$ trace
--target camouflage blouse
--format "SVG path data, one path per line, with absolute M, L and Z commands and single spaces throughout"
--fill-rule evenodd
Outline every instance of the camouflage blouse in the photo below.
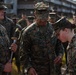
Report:
M 24 64 L 24 65 L 27 69 L 31 67 L 35 68 L 38 74 L 41 75 L 50 75 L 50 72 L 51 74 L 53 70 L 54 72 L 54 59 L 56 55 L 55 51 L 56 39 L 57 41 L 56 37 L 53 36 L 53 32 L 54 32 L 51 24 L 50 23 L 46 23 L 48 24 L 44 26 L 39 26 L 35 23 L 32 24 L 25 29 L 22 36 L 22 45 L 23 43 L 22 48 L 23 48 L 20 53 L 21 54 L 20 58 L 21 57 L 22 64 Z
M 1 25 L 0 26 L 0 75 L 1 75 L 1 74 L 3 71 L 4 66 L 9 60 L 10 56 L 9 43 L 9 39 L 6 33 L 6 32 L 5 28 Z
M 27 24 L 26 20 L 20 19 L 18 22 L 19 26 L 20 24 L 22 28 L 26 27 L 27 25 Z
M 10 18 L 6 17 L 5 18 L 5 19 L 1 21 L 0 22 L 1 25 L 5 27 L 6 31 L 10 41 L 10 45 L 13 41 L 11 38 L 13 37 L 15 24 L 13 22 Z
M 76 34 L 72 39 L 70 44 L 68 45 L 67 50 L 67 56 L 68 68 L 69 71 L 74 73 L 76 75 Z

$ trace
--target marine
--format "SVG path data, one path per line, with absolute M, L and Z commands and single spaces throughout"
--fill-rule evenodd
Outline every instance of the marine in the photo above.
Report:
M 42 2 L 37 2 L 39 3 L 35 4 L 35 16 L 37 20 L 25 29 L 22 35 L 22 49 L 20 53 L 20 58 L 23 65 L 24 66 L 25 66 L 26 73 L 29 75 L 33 75 L 31 74 L 38 75 L 36 74 L 41 75 L 56 75 L 55 70 L 55 64 L 53 63 L 57 63 L 59 62 L 61 58 L 62 57 L 62 53 L 59 53 L 59 56 L 57 57 L 55 51 L 56 42 L 57 40 L 53 33 L 54 33 L 54 31 L 52 25 L 47 21 L 48 17 L 48 5 L 46 5 L 46 4 Z M 57 58 L 59 60 L 59 61 L 56 61 Z M 59 45 L 61 48 L 60 44 Z M 54 61 L 55 59 L 55 62 Z
M 76 75 L 76 35 L 74 31 L 74 29 L 76 26 L 76 25 L 75 25 L 70 22 L 64 17 L 60 19 L 56 22 L 55 22 L 53 26 L 54 26 L 55 33 L 57 37 L 61 42 L 65 42 L 68 41 L 68 45 L 66 50 L 67 52 L 67 65 L 65 66 L 67 66 L 66 70 L 69 74 L 70 75 Z M 65 74 L 64 73 L 64 75 L 65 75 Z

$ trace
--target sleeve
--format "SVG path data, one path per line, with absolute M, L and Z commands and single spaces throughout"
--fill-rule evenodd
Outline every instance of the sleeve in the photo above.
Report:
M 21 19 L 16 23 L 19 24 L 21 27 L 22 25 L 22 19 Z
M 72 69 L 76 74 L 76 47 L 73 48 L 72 59 Z
M 30 55 L 31 43 L 31 39 L 29 35 L 24 31 L 22 35 L 22 43 L 21 41 L 22 46 L 21 44 L 22 48 L 20 50 L 20 59 L 22 66 L 23 64 L 25 68 L 28 72 L 28 70 L 31 66 L 32 68 L 31 63 Z
M 4 67 L 4 65 L 6 60 L 4 54 L 4 49 L 2 45 L 0 43 L 0 75 L 2 71 L 3 73 Z
M 64 52 L 64 48 L 63 45 L 60 40 L 57 39 L 56 48 L 55 46 L 55 51 L 57 56 L 62 56 Z
M 16 28 L 14 32 L 13 38 L 14 37 L 16 37 L 18 40 L 19 36 L 19 35 L 21 31 L 19 28 Z
M 1 29 L 0 29 L 0 33 L 1 35 L 0 35 L 0 73 L 2 75 L 2 72 L 3 72 L 5 64 L 9 60 L 9 52 L 8 51 L 10 51 L 8 50 L 8 46 L 9 46 L 9 39 L 6 32 L 6 30 L 4 26 L 0 25 Z M 5 50 L 6 49 L 6 50 Z M 7 51 L 8 50 L 8 51 Z M 7 53 L 6 53 L 7 52 Z M 7 59 L 6 59 L 7 58 Z

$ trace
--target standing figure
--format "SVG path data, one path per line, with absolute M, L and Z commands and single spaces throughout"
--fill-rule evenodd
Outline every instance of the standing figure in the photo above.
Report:
M 71 75 L 76 75 L 76 36 L 73 29 L 74 27 L 75 29 L 75 25 L 71 23 L 65 18 L 63 18 L 59 19 L 54 25 L 53 24 L 54 28 L 56 35 L 60 41 L 61 40 L 63 42 L 64 42 L 68 41 L 67 52 L 67 69 L 70 74 Z
M 20 53 L 21 53 L 20 58 L 22 63 L 25 67 L 25 71 L 26 71 L 28 75 L 56 75 L 55 70 L 55 64 L 59 62 L 62 56 L 62 53 L 59 54 L 59 56 L 56 56 L 55 49 L 57 39 L 56 38 L 54 35 L 54 31 L 52 25 L 47 21 L 48 19 L 48 11 L 49 13 L 48 9 L 48 5 L 47 5 L 42 2 L 37 2 L 39 3 L 35 4 L 35 18 L 36 18 L 34 23 L 33 23 L 25 29 L 22 35 L 22 49 Z M 61 48 L 60 44 L 59 45 Z
M 11 49 L 10 51 L 9 49 L 10 45 L 10 41 L 8 36 L 7 31 L 3 25 L 1 25 L 2 23 L 3 18 L 4 20 L 4 11 L 6 8 L 6 6 L 2 5 L 4 4 L 0 2 L 0 75 L 8 75 L 12 74 L 10 73 L 12 70 L 12 65 L 10 60 L 11 56 L 11 50 L 15 51 L 16 51 L 17 47 L 17 45 L 12 43 L 11 45 Z
M 11 37 L 13 37 L 14 29 L 14 24 L 12 20 L 11 19 L 7 17 L 7 15 L 5 11 L 6 9 L 6 5 L 5 7 L 4 3 L 1 2 L 0 5 L 1 14 L 0 17 L 1 15 L 0 20 L 0 24 L 4 26 L 6 30 L 8 36 L 10 40 L 10 45 L 12 42 Z

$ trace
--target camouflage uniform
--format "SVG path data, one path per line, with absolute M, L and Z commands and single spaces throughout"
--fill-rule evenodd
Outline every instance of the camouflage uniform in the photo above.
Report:
M 9 48 L 10 44 L 10 41 L 6 32 L 7 32 L 5 28 L 1 25 L 2 23 L 1 19 L 0 21 L 0 75 L 7 75 L 7 73 L 3 71 L 6 63 L 9 61 L 10 57 L 10 52 Z M 5 11 L 6 8 L 7 10 L 7 8 L 4 3 L 0 1 L 0 13 L 1 15 L 1 10 L 4 10 Z M 3 19 L 3 18 L 2 17 L 2 19 Z M 10 74 L 10 73 L 9 72 L 9 74 Z M 3 12 L 3 13 L 4 13 L 4 12 Z
M 6 17 L 5 18 L 2 22 L 1 20 L 0 24 L 1 24 L 5 27 L 9 38 L 11 43 L 12 43 L 11 37 L 13 36 L 14 30 L 14 24 L 12 20 Z
M 68 45 L 67 50 L 67 57 L 68 69 L 69 72 L 72 72 L 72 75 L 76 75 L 76 34 L 72 39 L 70 44 Z
M 23 33 L 22 36 L 22 49 L 20 53 L 21 53 L 21 56 L 20 56 L 22 63 L 25 67 L 25 68 L 27 71 L 32 67 L 35 69 L 38 74 L 39 75 L 53 75 L 57 74 L 55 72 L 55 67 L 54 60 L 56 56 L 55 48 L 57 43 L 57 39 L 54 35 L 54 31 L 51 24 L 46 20 L 46 25 L 40 25 L 36 22 L 35 22 L 26 28 L 25 28 Z M 47 12 L 46 8 L 48 7 L 44 4 L 45 3 L 40 2 L 37 7 L 38 7 L 40 13 L 42 11 L 40 10 Z M 44 14 L 39 14 L 39 16 L 37 18 L 41 20 L 42 19 L 44 19 L 45 21 L 46 17 L 42 16 Z M 48 16 L 46 12 L 45 15 L 46 16 Z M 61 46 L 60 47 L 60 42 L 59 45 L 59 50 Z M 60 52 L 58 55 L 62 55 Z
M 29 69 L 31 67 L 35 68 L 38 74 L 39 75 L 52 75 L 54 73 L 55 69 L 54 60 L 56 56 L 55 52 L 56 40 L 57 40 L 56 37 L 51 36 L 53 35 L 53 30 L 51 24 L 48 23 L 46 26 L 39 26 L 35 23 L 33 23 L 33 24 L 26 28 L 23 33 L 23 40 L 22 38 L 23 45 L 23 49 L 21 53 L 22 54 L 21 57 L 21 61 L 23 61 L 22 64 L 25 64 L 25 68 Z M 60 47 L 60 44 L 59 45 Z
M 14 26 L 14 32 L 15 30 L 13 37 L 11 38 L 15 39 L 16 37 L 17 42 L 16 43 L 18 46 L 17 50 L 14 54 L 15 59 L 16 61 L 16 65 L 19 73 L 20 71 L 20 66 L 19 53 L 19 48 L 20 44 L 19 35 L 22 29 L 20 25 L 16 24 L 15 28 Z
M 49 13 L 49 22 L 52 24 L 56 22 L 56 21 L 60 19 L 60 16 L 54 11 L 53 11 Z M 59 56 L 60 51 L 62 53 L 64 53 L 64 49 L 61 49 L 61 46 L 60 48 L 61 44 L 60 46 L 58 45 L 62 42 L 61 41 L 57 39 L 57 42 L 55 50 L 57 56 Z M 60 63 L 61 64 L 56 64 L 56 69 L 57 75 L 61 75 L 61 68 L 62 64 Z
M 56 42 L 55 50 L 56 56 L 59 56 L 60 54 L 63 55 L 64 53 L 64 48 L 62 43 L 59 39 L 58 40 L 56 36 L 57 41 Z M 55 64 L 56 68 L 56 75 L 61 75 L 61 71 L 62 61 L 58 64 Z
M 9 60 L 10 56 L 9 43 L 9 39 L 6 33 L 6 32 L 5 28 L 1 25 L 0 26 L 0 75 L 4 75 L 8 74 L 3 72 L 4 66 Z
M 76 50 L 75 52 L 76 48 L 76 35 L 73 36 L 73 38 L 71 34 L 72 40 L 70 37 L 71 41 L 70 43 L 67 39 L 66 41 L 68 41 L 68 44 L 66 52 L 67 52 L 67 65 L 66 63 L 67 67 L 67 72 L 71 73 L 69 74 L 72 75 L 76 75 Z M 76 27 L 74 25 L 65 18 L 64 17 L 60 19 L 53 25 L 54 27 L 55 32 L 58 37 L 61 37 L 58 35 L 62 35 L 58 33 L 61 31 L 59 30 L 62 30 L 66 28 L 70 30 L 72 34 L 73 33 L 74 35 L 74 32 L 71 31 Z M 68 38 L 70 36 L 65 37 L 67 36 L 64 37 Z M 66 33 L 66 35 L 67 35 L 67 34 Z M 62 41 L 62 40 L 61 39 L 61 41 Z
M 19 26 L 20 24 L 23 29 L 26 25 L 27 27 L 27 23 L 26 20 L 20 19 L 18 22 Z
M 13 37 L 16 37 L 18 40 L 19 36 L 20 32 L 21 32 L 22 28 L 19 24 L 15 24 L 17 25 L 14 27 L 14 32 Z
M 19 74 L 20 72 L 20 66 L 19 53 L 19 48 L 20 44 L 19 35 L 22 29 L 22 27 L 18 24 L 16 24 L 18 18 L 17 18 L 15 14 L 12 19 L 14 23 L 14 33 L 12 38 L 13 40 L 17 40 L 16 43 L 18 46 L 18 47 L 15 53 L 14 52 L 15 61 L 16 59 L 16 64 L 18 72 Z

